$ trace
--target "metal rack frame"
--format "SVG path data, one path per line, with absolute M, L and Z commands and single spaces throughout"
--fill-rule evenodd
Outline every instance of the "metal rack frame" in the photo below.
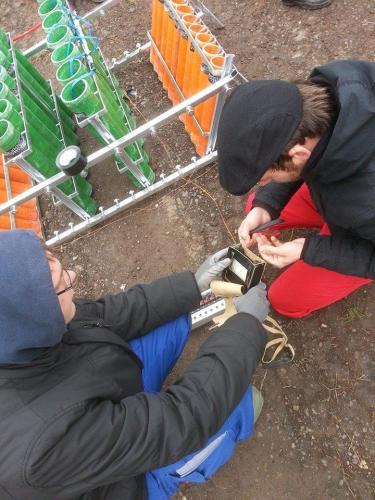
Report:
M 99 224 L 110 217 L 132 206 L 136 203 L 158 192 L 197 170 L 215 161 L 217 156 L 214 146 L 216 139 L 219 116 L 225 100 L 225 95 L 230 89 L 229 85 L 237 77 L 237 71 L 233 64 L 234 55 L 227 55 L 221 76 L 218 81 L 187 99 L 172 107 L 163 113 L 133 130 L 121 138 L 116 140 L 111 136 L 106 135 L 108 131 L 101 129 L 101 134 L 108 144 L 87 157 L 86 171 L 93 166 L 114 154 L 121 156 L 123 148 L 148 134 L 155 135 L 157 128 L 171 121 L 184 112 L 193 117 L 193 107 L 214 95 L 218 94 L 217 104 L 207 150 L 206 155 L 198 159 L 193 157 L 191 163 L 185 166 L 176 165 L 174 171 L 168 175 L 160 174 L 160 180 L 151 185 L 148 181 L 143 184 L 145 188 L 137 193 L 133 190 L 129 191 L 129 195 L 122 199 L 116 198 L 113 205 L 107 208 L 99 207 L 99 213 L 90 217 L 86 214 L 78 214 L 84 221 L 76 224 L 69 222 L 68 229 L 61 231 L 54 231 L 54 236 L 47 241 L 47 245 L 52 245 L 64 242 L 72 238 L 81 232 Z M 48 179 L 36 179 L 38 183 L 23 193 L 12 198 L 0 205 L 0 214 L 7 212 L 14 213 L 18 205 L 43 193 L 54 193 L 57 185 L 70 177 L 61 172 Z M 149 35 L 150 40 L 147 44 L 136 44 L 136 49 L 131 52 L 126 51 L 121 59 L 112 58 L 112 64 L 106 67 L 111 70 L 122 64 L 129 62 L 143 52 L 149 49 L 152 43 L 151 36 Z M 117 4 L 119 0 L 108 0 L 85 16 L 88 19 L 103 12 L 108 7 Z M 30 57 L 46 47 L 45 40 L 23 52 L 26 56 Z M 95 118 L 90 122 L 99 128 L 104 124 Z M 29 173 L 27 166 L 23 165 L 17 160 L 21 167 Z M 69 199 L 62 202 L 70 208 Z M 134 161 L 132 167 L 138 167 Z
M 15 155 L 10 152 L 4 154 L 4 166 L 6 167 L 11 163 L 16 163 L 29 175 L 34 182 L 39 183 L 45 181 L 46 177 L 29 163 L 27 156 L 32 152 L 31 145 L 31 141 L 28 132 L 22 86 L 20 78 L 14 45 L 10 37 L 9 39 L 10 47 L 10 51 L 12 55 L 17 94 L 20 106 L 20 115 L 24 123 L 24 131 L 22 135 L 25 140 L 25 146 L 22 151 Z M 55 185 L 51 187 L 52 198 L 55 206 L 62 202 L 73 212 L 82 219 L 87 219 L 87 213 L 78 205 L 72 200 L 78 193 L 74 177 L 71 177 L 74 189 L 72 193 L 67 195 Z M 51 94 L 50 96 L 55 106 L 55 111 L 61 136 L 60 141 L 65 148 L 66 144 L 63 129 L 60 122 L 60 117 L 54 92 L 50 82 L 49 82 Z M 33 88 L 29 88 L 29 92 L 33 92 Z M 16 211 L 14 207 L 13 213 Z

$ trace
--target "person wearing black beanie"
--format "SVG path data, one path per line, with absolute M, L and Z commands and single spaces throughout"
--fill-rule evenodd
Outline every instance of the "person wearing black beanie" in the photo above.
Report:
M 287 268 L 270 287 L 268 294 L 271 303 L 278 312 L 290 317 L 300 317 L 333 303 L 375 278 L 375 116 L 375 63 L 348 60 L 334 62 L 315 68 L 306 82 L 290 82 L 274 80 L 248 82 L 237 87 L 225 103 L 220 119 L 217 144 L 220 183 L 225 190 L 235 195 L 243 195 L 258 185 L 257 191 L 250 194 L 246 208 L 247 216 L 237 230 L 242 247 L 250 247 L 256 243 L 263 258 L 277 268 Z M 295 227 L 319 228 L 319 232 L 283 244 L 275 237 L 269 238 L 254 231 L 256 227 L 279 217 L 283 220 L 282 226 L 274 226 L 275 229 Z

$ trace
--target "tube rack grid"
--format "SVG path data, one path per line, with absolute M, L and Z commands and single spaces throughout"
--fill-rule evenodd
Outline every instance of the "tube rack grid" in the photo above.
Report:
M 105 137 L 106 131 L 100 128 L 94 118 L 93 122 L 103 136 L 107 144 L 88 156 L 85 171 L 114 154 L 118 155 L 123 153 L 122 148 L 150 134 L 155 135 L 156 129 L 171 121 L 183 113 L 193 116 L 195 106 L 212 96 L 218 95 L 217 102 L 206 153 L 200 158 L 193 157 L 190 164 L 184 166 L 176 165 L 173 171 L 167 175 L 160 173 L 160 179 L 153 184 L 144 183 L 144 189 L 136 192 L 132 189 L 125 198 L 114 198 L 114 204 L 108 208 L 100 207 L 97 215 L 77 214 L 84 220 L 76 224 L 70 222 L 65 230 L 59 231 L 54 231 L 54 235 L 46 241 L 47 245 L 53 245 L 65 242 L 96 225 L 183 178 L 215 161 L 217 156 L 215 145 L 220 114 L 225 101 L 226 94 L 230 89 L 229 84 L 233 83 L 239 74 L 233 64 L 234 56 L 228 53 L 225 58 L 223 70 L 218 80 L 206 88 L 198 92 L 138 127 L 119 139 L 113 140 L 113 137 Z M 56 193 L 56 186 L 65 180 L 71 178 L 63 172 L 57 174 L 47 179 L 36 178 L 35 173 L 28 172 L 27 165 L 22 164 L 22 159 L 17 159 L 17 163 L 29 173 L 37 183 L 26 191 L 9 199 L 7 202 L 0 204 L 0 215 L 7 212 L 15 213 L 18 205 L 43 193 L 49 194 Z M 119 59 L 113 58 L 108 68 L 113 69 L 132 60 L 150 48 L 154 41 L 148 32 L 149 41 L 142 45 L 138 43 L 132 52 L 124 51 L 124 56 Z M 89 19 L 103 13 L 107 8 L 119 3 L 119 0 L 108 0 L 83 17 Z M 23 52 L 25 56 L 30 57 L 46 47 L 46 40 L 44 40 Z M 62 199 L 63 203 L 75 213 L 69 199 Z M 163 59 L 160 53 L 160 60 L 163 64 Z

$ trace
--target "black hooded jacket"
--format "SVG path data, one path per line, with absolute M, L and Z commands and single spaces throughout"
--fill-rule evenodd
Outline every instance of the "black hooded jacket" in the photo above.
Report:
M 181 377 L 158 395 L 144 392 L 141 374 L 142 363 L 127 342 L 193 309 L 199 304 L 200 294 L 192 273 L 187 272 L 160 279 L 148 285 L 137 285 L 125 293 L 107 296 L 97 301 L 78 301 L 76 315 L 59 343 L 42 351 L 36 359 L 21 363 L 0 365 L 0 500 L 141 500 L 147 497 L 144 479 L 144 472 L 175 462 L 186 455 L 201 448 L 220 427 L 243 396 L 264 349 L 266 335 L 261 323 L 250 314 L 240 313 L 231 318 L 201 346 L 195 359 Z M 32 320 L 39 321 L 38 309 L 28 311 L 29 323 L 23 323 L 23 331 L 33 336 Z M 2 324 L 0 336 L 3 344 L 13 340 L 14 330 L 5 331 Z M 35 293 L 34 279 L 26 291 Z M 0 303 L 0 311 L 6 319 L 7 315 Z M 16 296 L 12 305 L 17 306 Z
M 375 279 L 375 63 L 348 60 L 334 62 L 314 69 L 310 77 L 311 81 L 329 86 L 338 103 L 338 115 L 335 125 L 318 144 L 302 173 L 302 180 L 294 183 L 271 183 L 259 189 L 256 194 L 254 205 L 263 207 L 275 218 L 304 181 L 308 186 L 313 200 L 319 212 L 327 223 L 331 232 L 330 236 L 314 234 L 307 237 L 302 254 L 302 259 L 309 264 L 322 267 L 345 274 Z

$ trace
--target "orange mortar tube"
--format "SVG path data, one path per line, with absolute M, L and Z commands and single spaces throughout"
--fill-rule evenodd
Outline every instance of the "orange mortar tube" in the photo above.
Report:
M 211 97 L 206 101 L 204 102 L 204 106 L 200 124 L 203 131 L 208 133 L 211 129 L 212 123 L 213 118 L 216 107 L 217 99 L 217 95 Z M 222 54 L 211 58 L 211 63 L 212 69 L 216 72 L 221 71 L 224 65 L 225 58 Z M 202 156 L 206 153 L 207 147 L 208 137 L 204 136 L 200 136 L 199 140 L 196 146 L 197 153 Z M 213 74 L 209 74 L 210 83 L 214 83 L 220 77 Z
M 174 77 L 176 80 L 177 72 L 177 66 L 181 51 L 180 48 L 180 44 L 184 42 L 181 36 L 181 32 L 179 27 L 177 24 L 176 28 L 177 28 L 175 33 L 176 39 L 173 41 L 175 49 L 173 52 L 171 64 L 171 70 Z M 183 5 L 176 5 L 177 16 L 181 17 L 187 14 L 193 14 L 194 12 L 193 8 L 189 5 L 185 4 Z M 186 54 L 186 45 L 185 47 L 185 56 Z M 186 44 L 187 42 L 185 37 Z
M 158 4 L 159 0 L 152 0 L 151 19 L 151 29 L 150 31 L 152 39 L 155 41 L 156 33 L 157 18 Z M 155 58 L 156 56 L 151 46 L 150 51 L 150 61 L 153 66 L 154 64 Z
M 37 234 L 41 234 L 41 225 L 39 220 L 39 216 L 35 200 L 28 200 L 21 205 L 17 205 L 14 217 L 16 228 L 27 229 L 33 229 Z M 29 189 L 32 185 L 30 177 L 16 165 L 12 165 L 8 168 L 12 194 L 15 196 Z M 0 155 L 0 203 L 8 201 L 8 197 L 6 187 L 4 175 L 4 171 Z M 11 224 L 10 214 L 0 214 L 0 230 L 7 230 L 12 229 Z
M 170 12 L 165 3 L 164 2 L 163 6 L 161 28 L 159 50 L 164 60 L 165 60 L 166 51 L 167 45 L 168 34 L 173 27 L 173 21 L 170 15 Z M 164 90 L 168 88 L 165 84 L 166 73 L 161 63 L 159 63 L 158 74 L 159 78 L 163 85 Z
M 151 35 L 156 45 L 160 50 L 160 43 L 162 27 L 162 18 L 164 7 L 164 2 L 160 0 L 153 0 L 152 7 L 152 18 Z M 151 50 L 150 53 L 150 60 L 153 65 L 156 72 L 158 72 L 159 64 L 155 52 Z
M 204 131 L 208 131 L 210 129 L 210 125 L 207 126 L 207 118 L 214 109 L 216 101 L 216 96 L 211 97 L 199 105 L 198 104 L 196 114 L 199 122 L 201 126 Z M 211 42 L 206 44 L 202 45 L 202 50 L 207 59 L 212 63 L 213 58 L 222 56 L 224 53 L 222 49 L 218 43 L 214 42 Z M 202 79 L 201 84 L 208 83 L 199 90 L 206 87 L 213 82 L 211 82 L 209 76 L 209 69 L 206 65 L 203 72 L 202 70 Z M 202 118 L 206 115 L 206 119 Z
M 190 46 L 190 52 L 191 68 L 190 77 L 185 80 L 185 77 L 183 87 L 184 95 L 188 97 L 194 95 L 198 87 L 199 80 L 201 69 L 201 57 L 199 53 L 191 43 Z M 193 38 L 196 39 L 196 36 L 201 33 L 206 33 L 208 30 L 203 24 L 199 23 L 194 23 L 189 26 L 189 31 Z
M 199 76 L 201 64 L 200 54 L 196 50 L 192 42 L 188 40 L 185 62 L 185 68 L 182 88 L 182 92 L 185 98 L 185 99 L 191 97 L 194 92 L 195 83 L 199 80 Z M 206 29 L 203 24 L 195 21 L 187 25 L 190 35 L 193 37 L 199 32 Z M 179 117 L 185 125 L 186 130 L 190 133 L 195 127 L 192 118 L 187 114 L 185 113 Z M 185 15 L 183 19 L 185 21 Z
M 187 66 L 187 62 L 186 58 L 188 53 L 189 47 L 189 40 L 187 36 L 184 32 L 180 32 L 180 39 L 178 56 L 176 72 L 176 81 L 182 93 L 185 76 L 185 70 Z M 197 17 L 193 14 L 184 14 L 182 17 L 182 21 L 187 28 L 197 20 Z M 177 9 L 180 11 L 180 8 Z
M 173 37 L 174 25 L 174 20 L 172 16 L 172 12 L 165 7 L 166 17 L 163 22 L 163 37 L 161 40 L 161 49 L 160 47 L 161 54 L 168 67 L 170 66 L 170 59 L 168 62 L 168 52 L 172 53 L 171 52 L 171 46 Z M 160 65 L 160 70 L 159 77 L 162 83 L 164 89 L 168 91 L 171 84 L 167 73 L 162 65 Z
M 178 54 L 180 35 L 176 19 L 172 18 L 172 23 L 169 27 L 167 38 L 167 44 L 166 48 L 165 61 L 174 78 L 175 78 L 176 74 L 176 70 Z M 178 93 L 175 88 L 174 84 L 168 79 L 166 74 L 168 96 L 175 105 L 178 99 Z M 192 12 L 193 9 L 187 5 L 187 0 L 174 0 L 170 3 L 172 3 L 176 10 L 183 7 L 188 7 L 187 11 L 191 10 Z
M 209 71 L 207 66 L 201 59 L 201 65 L 200 69 L 199 78 L 195 88 L 194 93 L 197 93 L 210 85 L 210 82 L 208 76 Z M 208 43 L 212 43 L 215 37 L 209 32 L 201 32 L 196 35 L 195 39 L 198 44 L 201 48 Z M 194 127 L 195 129 L 190 135 L 193 143 L 195 144 L 201 139 L 201 134 L 198 128 Z M 204 105 L 204 102 L 197 105 L 194 109 L 194 116 L 198 121 L 201 126 L 199 118 L 202 113 L 202 109 Z

